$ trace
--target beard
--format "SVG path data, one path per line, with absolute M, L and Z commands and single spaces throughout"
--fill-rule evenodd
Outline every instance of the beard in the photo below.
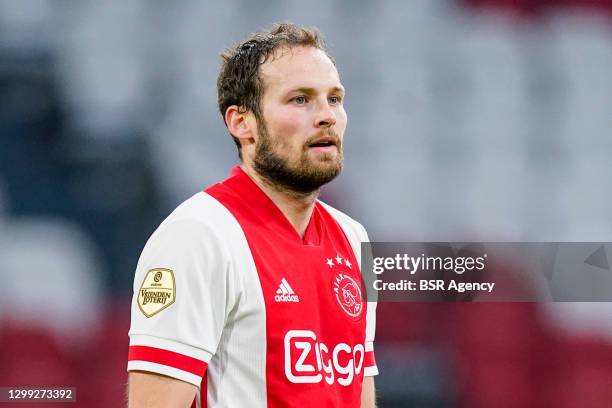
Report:
M 341 142 L 336 133 L 329 129 L 326 133 L 335 138 L 337 150 L 337 155 L 324 155 L 319 159 L 309 158 L 309 145 L 322 135 L 318 134 L 311 138 L 303 145 L 298 158 L 295 163 L 291 163 L 290 159 L 282 156 L 275 151 L 273 143 L 263 120 L 258 121 L 258 127 L 259 139 L 257 145 L 253 164 L 257 173 L 278 190 L 301 195 L 308 195 L 318 190 L 323 185 L 328 183 L 338 176 L 342 169 L 343 161 L 342 147 Z

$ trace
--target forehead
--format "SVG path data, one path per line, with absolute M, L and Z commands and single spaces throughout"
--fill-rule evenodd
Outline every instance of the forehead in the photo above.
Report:
M 273 56 L 260 67 L 260 73 L 263 80 L 265 93 L 282 93 L 299 88 L 310 88 L 323 90 L 341 86 L 338 71 L 324 51 L 313 47 L 296 46 L 296 47 L 279 49 Z

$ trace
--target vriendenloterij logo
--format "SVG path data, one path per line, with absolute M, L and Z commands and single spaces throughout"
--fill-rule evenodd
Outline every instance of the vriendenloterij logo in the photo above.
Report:
M 299 297 L 295 293 L 285 278 L 282 278 L 280 285 L 276 292 L 275 299 L 276 302 L 295 302 L 295 303 L 299 302 Z

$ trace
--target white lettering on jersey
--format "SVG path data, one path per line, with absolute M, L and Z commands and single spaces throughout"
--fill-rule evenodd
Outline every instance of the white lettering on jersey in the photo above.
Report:
M 307 342 L 296 342 L 295 344 L 297 348 L 302 349 L 302 352 L 296 364 L 296 370 L 302 372 L 311 372 L 315 371 L 315 367 L 309 364 L 304 364 L 304 362 L 310 352 L 311 348 L 311 344 Z
M 293 365 L 291 359 L 291 340 L 294 338 L 309 338 L 316 341 L 316 336 L 312 331 L 304 330 L 292 330 L 287 333 L 284 340 L 285 370 L 286 375 L 289 380 L 294 383 L 316 383 L 321 381 L 322 377 L 321 373 L 314 375 L 293 375 Z M 301 349 L 302 353 L 296 363 L 295 372 L 303 372 L 309 370 L 304 370 L 303 361 L 307 358 L 311 348 L 310 342 L 294 342 L 296 348 Z M 305 348 L 304 343 L 309 346 Z
M 315 332 L 308 330 L 291 330 L 286 333 L 284 340 L 285 372 L 287 378 L 294 383 L 318 383 L 325 379 L 327 384 L 332 385 L 336 379 L 340 385 L 348 386 L 352 383 L 355 376 L 360 374 L 363 366 L 365 352 L 363 344 L 358 344 L 352 347 L 345 343 L 340 343 L 335 346 L 330 354 L 327 345 L 318 341 Z M 305 363 L 312 353 L 316 354 L 313 357 L 317 365 L 316 370 L 314 365 Z M 295 350 L 299 351 L 299 357 L 294 361 L 291 354 Z M 344 359 L 348 358 L 348 362 L 342 366 L 340 360 L 344 353 Z

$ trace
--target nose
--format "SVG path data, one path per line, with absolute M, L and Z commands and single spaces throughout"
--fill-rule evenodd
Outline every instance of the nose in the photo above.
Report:
M 320 128 L 330 128 L 336 124 L 336 115 L 327 102 L 321 103 L 316 115 L 315 122 L 315 127 Z

